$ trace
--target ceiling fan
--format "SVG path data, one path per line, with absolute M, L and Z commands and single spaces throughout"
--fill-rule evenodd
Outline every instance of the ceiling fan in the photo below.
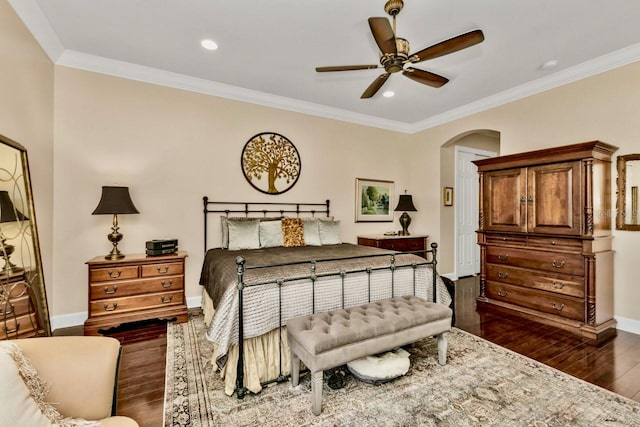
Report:
M 316 72 L 326 72 L 358 70 L 384 68 L 385 72 L 376 78 L 360 97 L 363 99 L 372 98 L 392 74 L 402 71 L 403 75 L 417 82 L 434 87 L 441 87 L 450 80 L 440 75 L 412 67 L 411 65 L 420 62 L 449 54 L 477 44 L 484 40 L 484 33 L 479 29 L 462 34 L 426 48 L 416 53 L 409 54 L 410 46 L 407 40 L 396 36 L 396 17 L 404 6 L 403 0 L 387 0 L 384 9 L 393 19 L 393 28 L 386 17 L 370 17 L 368 21 L 373 36 L 381 52 L 380 64 L 317 67 Z

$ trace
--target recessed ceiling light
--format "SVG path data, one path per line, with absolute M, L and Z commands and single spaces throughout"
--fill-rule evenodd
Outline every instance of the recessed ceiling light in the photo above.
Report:
M 392 91 L 385 91 L 383 94 L 383 96 L 389 98 L 394 96 L 396 94 Z
M 201 41 L 201 46 L 204 48 L 208 50 L 217 50 L 218 46 L 217 43 L 210 39 L 204 39 L 202 40 Z
M 545 62 L 544 62 L 541 67 L 544 70 L 546 70 L 554 68 L 558 65 L 558 61 L 556 60 L 550 60 Z

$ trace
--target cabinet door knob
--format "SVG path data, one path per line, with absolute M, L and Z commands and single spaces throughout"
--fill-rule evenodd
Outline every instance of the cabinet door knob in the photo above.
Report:
M 109 270 L 108 273 L 109 277 L 113 279 L 119 278 L 123 270 L 119 269 L 115 271 L 111 270 Z
M 105 286 L 104 289 L 104 293 L 107 294 L 115 294 L 117 292 L 118 286 L 116 285 L 114 285 L 112 289 L 113 290 L 109 290 L 108 286 Z
M 565 261 L 563 260 L 559 262 L 558 262 L 555 260 L 552 261 L 552 266 L 556 268 L 563 268 L 565 264 Z
M 521 204 L 525 204 L 526 202 L 526 196 L 522 195 L 524 196 L 521 196 L 520 200 Z
M 531 205 L 532 204 L 534 200 L 532 195 L 529 195 L 528 197 L 528 201 Z

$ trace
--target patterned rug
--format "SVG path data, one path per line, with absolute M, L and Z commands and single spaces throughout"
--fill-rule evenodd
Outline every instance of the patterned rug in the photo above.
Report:
M 212 348 L 204 336 L 204 327 L 201 316 L 194 316 L 185 324 L 169 323 L 167 341 L 167 371 L 165 398 L 165 426 L 324 426 L 536 426 L 640 426 L 640 404 L 631 400 L 570 376 L 457 329 L 448 334 L 449 347 L 447 365 L 437 365 L 436 339 L 427 339 L 410 346 L 411 368 L 405 376 L 384 384 L 370 385 L 347 375 L 345 388 L 334 390 L 324 386 L 322 414 L 316 417 L 311 412 L 309 375 L 301 376 L 300 385 L 294 388 L 287 382 L 267 387 L 259 395 L 249 394 L 242 400 L 224 394 L 222 381 L 212 368 L 211 357 Z

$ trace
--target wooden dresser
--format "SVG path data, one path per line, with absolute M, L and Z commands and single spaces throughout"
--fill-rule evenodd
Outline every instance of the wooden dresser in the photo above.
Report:
M 127 255 L 119 260 L 106 260 L 104 256 L 94 258 L 88 262 L 88 281 L 89 289 L 88 308 L 89 316 L 84 325 L 84 335 L 96 335 L 105 330 L 128 322 L 151 319 L 176 319 L 179 323 L 187 321 L 187 310 L 184 287 L 186 251 L 174 254 L 157 256 L 135 255 Z
M 358 245 L 368 246 L 406 252 L 417 252 L 417 255 L 426 258 L 427 242 L 428 236 L 424 235 L 411 235 L 407 236 L 397 235 L 392 236 L 382 235 L 367 235 L 365 236 L 358 236 L 357 241 Z
M 480 211 L 478 241 L 481 248 L 481 267 L 479 304 L 504 308 L 520 315 L 576 333 L 589 340 L 600 341 L 614 335 L 616 322 L 613 318 L 613 258 L 611 230 L 611 157 L 617 148 L 598 141 L 474 161 L 478 168 L 480 184 Z

